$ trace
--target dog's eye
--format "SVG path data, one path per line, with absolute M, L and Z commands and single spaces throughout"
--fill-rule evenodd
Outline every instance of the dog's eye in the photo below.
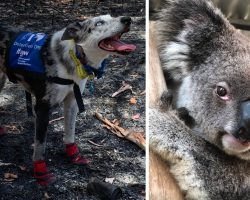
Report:
M 100 26 L 104 24 L 106 22 L 102 21 L 97 21 L 99 22 L 96 22 L 95 26 Z

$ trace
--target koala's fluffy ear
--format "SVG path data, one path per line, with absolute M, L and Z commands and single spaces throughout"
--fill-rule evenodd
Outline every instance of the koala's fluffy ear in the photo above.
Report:
M 171 75 L 171 78 L 176 81 L 180 81 L 193 70 L 195 66 L 200 66 L 216 49 L 216 42 L 217 38 L 226 34 L 231 29 L 231 25 L 218 9 L 212 5 L 211 1 L 205 0 L 178 0 L 174 1 L 170 0 L 166 0 L 167 4 L 158 12 L 157 16 L 156 31 L 161 60 L 163 65 L 163 70 Z
M 78 40 L 79 36 L 77 33 L 79 33 L 77 32 L 84 28 L 84 22 L 76 22 L 74 23 L 73 23 L 67 26 L 62 36 L 61 40 L 69 40 L 74 39 L 76 41 Z

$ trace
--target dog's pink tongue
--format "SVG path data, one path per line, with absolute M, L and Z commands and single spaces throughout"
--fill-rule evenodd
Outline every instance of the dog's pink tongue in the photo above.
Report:
M 115 50 L 120 51 L 134 51 L 136 48 L 136 46 L 131 44 L 126 44 L 120 41 L 116 40 L 110 40 L 109 43 Z

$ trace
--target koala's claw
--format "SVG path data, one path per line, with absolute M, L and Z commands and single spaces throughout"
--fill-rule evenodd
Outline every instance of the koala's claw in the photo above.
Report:
M 177 109 L 177 114 L 180 119 L 190 128 L 194 126 L 195 122 L 195 120 L 189 115 L 189 111 L 184 107 L 182 107 Z M 163 92 L 160 101 L 161 99 L 161 104 L 160 108 L 165 111 L 169 109 L 172 104 L 173 100 L 173 95 L 172 91 L 168 89 Z
M 194 126 L 195 122 L 195 121 L 192 116 L 189 115 L 189 111 L 184 107 L 180 107 L 182 108 L 178 108 L 177 111 L 179 118 L 183 121 L 184 121 L 185 124 L 189 127 L 190 127 Z
M 173 99 L 173 95 L 171 91 L 172 90 L 165 90 L 162 94 L 161 99 L 160 97 L 161 102 L 161 106 L 160 106 L 162 110 L 169 110 L 167 109 L 171 106 Z
M 169 104 L 170 105 L 171 104 L 173 99 L 173 95 L 171 90 L 165 90 L 162 94 L 161 99 L 162 103 Z

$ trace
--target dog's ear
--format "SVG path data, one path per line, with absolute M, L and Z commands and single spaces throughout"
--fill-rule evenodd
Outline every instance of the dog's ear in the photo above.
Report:
M 69 40 L 74 39 L 76 41 L 78 40 L 78 36 L 77 32 L 81 30 L 82 28 L 82 27 L 81 23 L 77 22 L 76 22 L 74 23 L 73 23 L 66 27 L 66 28 L 61 38 L 61 40 Z

